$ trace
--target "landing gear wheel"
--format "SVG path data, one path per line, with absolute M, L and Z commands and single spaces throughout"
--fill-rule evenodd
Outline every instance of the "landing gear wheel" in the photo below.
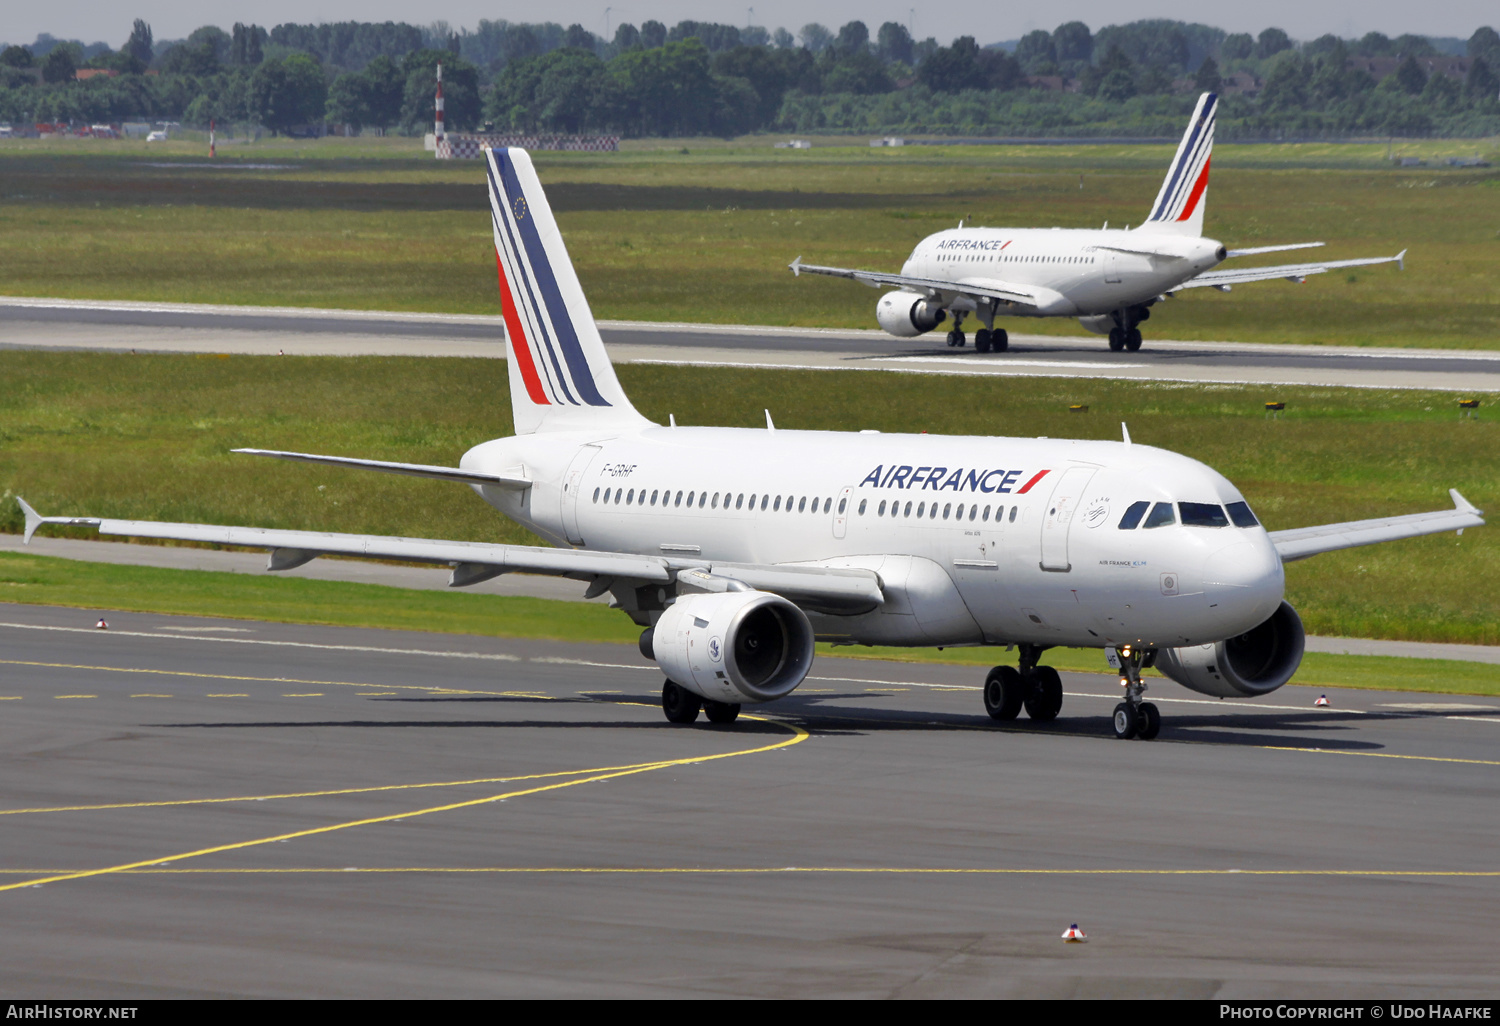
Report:
M 1061 710 L 1063 698 L 1062 684 L 1056 670 L 1048 666 L 1036 666 L 1032 672 L 1031 677 L 1032 688 L 1024 703 L 1029 718 L 1039 722 L 1049 722 L 1055 719 Z
M 1027 688 L 1026 682 L 1017 669 L 1007 666 L 998 666 L 991 670 L 986 679 L 983 692 L 986 711 L 994 720 L 1007 721 L 1016 719 L 1025 700 Z
M 1153 703 L 1143 701 L 1137 709 L 1138 729 L 1137 736 L 1143 740 L 1152 740 L 1158 736 L 1161 726 L 1161 716 L 1159 710 Z
M 1124 350 L 1126 342 L 1126 332 L 1119 327 L 1111 328 L 1108 336 L 1109 344 L 1111 351 L 1119 352 Z
M 725 703 L 706 699 L 703 703 L 705 715 L 710 722 L 717 724 L 731 724 L 736 720 L 741 710 L 741 705 L 737 703 Z
M 963 347 L 966 343 L 966 338 L 964 332 L 955 328 L 949 332 L 947 336 L 947 342 L 950 347 Z
M 1126 701 L 1116 705 L 1113 715 L 1113 724 L 1115 735 L 1118 739 L 1127 740 L 1136 737 L 1139 731 L 1140 721 L 1136 708 Z
M 1134 352 L 1140 350 L 1142 343 L 1142 337 L 1141 333 L 1138 329 L 1132 328 L 1126 334 L 1124 342 L 1124 346 L 1127 351 Z
M 669 680 L 664 683 L 662 694 L 662 705 L 664 713 L 670 722 L 682 724 L 690 724 L 696 721 L 702 704 L 702 698 Z
M 1004 329 L 997 329 L 992 332 L 991 343 L 993 352 L 1005 352 L 1008 348 L 1008 332 Z
M 980 353 L 987 353 L 991 351 L 992 343 L 992 335 L 991 331 L 984 329 L 980 329 L 975 333 L 974 340 L 976 351 Z

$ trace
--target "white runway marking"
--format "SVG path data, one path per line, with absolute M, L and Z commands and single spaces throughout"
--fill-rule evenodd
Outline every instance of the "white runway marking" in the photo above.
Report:
M 350 651 L 515 662 L 521 661 L 519 655 L 393 648 L 385 647 L 329 644 L 259 639 L 188 635 L 152 632 L 109 630 L 0 622 L 0 628 L 80 633 L 104 636 L 183 640 L 205 643 L 222 643 L 290 647 L 339 651 Z

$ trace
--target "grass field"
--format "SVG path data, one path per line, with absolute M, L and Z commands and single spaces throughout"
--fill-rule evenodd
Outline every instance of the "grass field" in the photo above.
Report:
M 192 143 L 0 143 L 0 292 L 19 295 L 490 313 L 498 306 L 480 165 L 421 157 L 413 140 L 355 139 L 228 146 L 212 167 Z M 538 153 L 538 165 L 595 312 L 605 318 L 873 328 L 874 292 L 852 283 L 791 275 L 784 266 L 798 254 L 808 261 L 897 269 L 915 241 L 966 216 L 976 223 L 1080 227 L 1137 222 L 1150 206 L 1171 153 L 1170 146 L 819 147 L 806 151 L 777 151 L 760 141 L 641 143 L 616 154 Z M 1383 267 L 1315 277 L 1302 287 L 1274 281 L 1241 287 L 1231 295 L 1196 289 L 1169 303 L 1149 324 L 1151 337 L 1488 348 L 1499 347 L 1500 170 L 1390 167 L 1384 145 L 1306 144 L 1219 146 L 1208 203 L 1208 232 L 1233 246 L 1325 239 L 1328 259 L 1409 251 L 1406 271 Z M 1400 152 L 1432 159 L 1491 152 L 1495 141 L 1402 143 Z M 1074 320 L 1017 320 L 1017 330 L 1077 334 Z
M 639 631 L 622 614 L 596 604 L 396 588 L 292 578 L 97 564 L 0 552 L 0 601 L 76 607 L 87 611 L 120 610 L 280 622 L 357 626 L 487 636 L 633 644 Z M 1295 683 L 1307 685 L 1500 696 L 1500 675 L 1492 665 L 1453 661 L 1312 654 L 1307 655 Z M 823 655 L 971 665 L 978 670 L 1007 660 L 996 648 L 928 649 L 868 649 L 820 645 Z M 1054 649 L 1046 661 L 1061 670 L 1107 673 L 1098 650 Z
M 11 496 L 22 495 L 43 512 L 495 541 L 531 540 L 465 490 L 445 483 L 272 462 L 228 454 L 234 447 L 284 448 L 452 466 L 468 446 L 511 431 L 503 362 L 428 359 L 145 356 L 0 350 L 0 528 L 19 532 L 22 520 Z M 1273 395 L 1289 405 L 1283 419 L 1265 419 L 1265 388 L 1095 381 L 624 366 L 619 376 L 637 406 L 654 421 L 753 427 L 763 425 L 762 408 L 770 407 L 780 428 L 1117 438 L 1121 419 L 1128 421 L 1135 441 L 1182 451 L 1215 467 L 1236 482 L 1271 529 L 1448 507 L 1448 487 L 1458 487 L 1481 509 L 1500 505 L 1495 463 L 1500 430 L 1492 410 L 1500 396 L 1487 396 L 1478 418 L 1460 420 L 1451 395 L 1401 391 L 1280 388 Z M 1289 596 L 1314 634 L 1500 644 L 1500 528 L 1485 528 L 1325 555 L 1288 566 Z M 1090 406 L 1087 415 L 1067 412 L 1075 402 Z

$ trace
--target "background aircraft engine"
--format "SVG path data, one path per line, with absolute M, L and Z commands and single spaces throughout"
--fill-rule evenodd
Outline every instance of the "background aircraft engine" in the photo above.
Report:
M 1264 622 L 1242 635 L 1215 644 L 1163 650 L 1158 653 L 1155 665 L 1163 674 L 1191 690 L 1217 697 L 1252 697 L 1267 694 L 1288 682 L 1300 664 L 1304 649 L 1305 635 L 1300 618 L 1291 605 L 1283 601 L 1277 610 Z
M 899 337 L 912 337 L 931 331 L 946 318 L 946 311 L 936 303 L 917 293 L 908 291 L 895 291 L 884 294 L 877 303 L 877 319 L 882 328 L 890 334 Z
M 802 682 L 811 667 L 814 654 L 814 634 L 806 615 L 791 601 L 767 592 L 747 590 L 682 596 L 663 613 L 653 629 L 652 646 L 655 660 L 671 680 L 706 698 L 726 703 L 765 702 L 786 696 Z

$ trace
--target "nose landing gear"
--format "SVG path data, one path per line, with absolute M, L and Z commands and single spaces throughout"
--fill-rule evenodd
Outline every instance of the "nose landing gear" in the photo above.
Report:
M 992 718 L 1000 721 L 1015 720 L 1023 707 L 1029 718 L 1038 722 L 1048 722 L 1056 718 L 1062 706 L 1063 694 L 1060 678 L 1056 670 L 1049 666 L 1037 666 L 1043 647 L 1023 644 L 1020 648 L 1020 667 L 997 666 L 988 674 L 984 688 L 985 709 Z
M 1135 738 L 1150 740 L 1158 736 L 1161 726 L 1160 712 L 1154 704 L 1142 700 L 1147 686 L 1141 680 L 1140 671 L 1152 664 L 1155 654 L 1153 650 L 1140 650 L 1130 646 L 1121 646 L 1118 650 L 1122 685 L 1126 688 L 1125 700 L 1116 706 L 1112 721 L 1116 737 L 1123 740 Z

